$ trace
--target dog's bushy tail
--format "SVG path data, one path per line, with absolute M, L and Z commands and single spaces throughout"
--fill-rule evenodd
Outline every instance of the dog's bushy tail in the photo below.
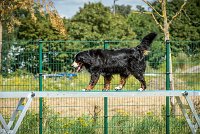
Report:
M 149 34 L 144 37 L 141 42 L 139 46 L 138 47 L 144 51 L 144 50 L 148 50 L 151 44 L 157 35 L 157 34 L 153 32 Z

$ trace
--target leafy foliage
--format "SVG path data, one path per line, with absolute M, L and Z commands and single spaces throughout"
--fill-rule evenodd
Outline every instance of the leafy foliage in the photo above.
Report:
M 0 13 L 0 22 L 3 23 L 1 22 L 6 22 L 6 26 L 8 27 L 8 32 L 11 32 L 13 30 L 13 26 L 16 24 L 20 25 L 20 21 L 19 21 L 17 16 L 12 12 L 14 11 L 21 8 L 22 9 L 30 10 L 28 11 L 30 12 L 33 19 L 34 20 L 35 20 L 34 13 L 32 9 L 32 8 L 34 4 L 35 3 L 31 0 L 25 0 L 17 1 L 19 0 L 6 1 L 2 0 L 0 3 L 1 10 Z M 1 32 L 0 34 L 2 34 Z
M 63 40 L 67 39 L 74 40 L 93 40 L 90 42 L 47 42 L 43 44 L 44 71 L 48 72 L 65 71 L 70 70 L 70 64 L 74 56 L 78 51 L 96 48 L 103 48 L 104 43 L 102 40 L 131 40 L 136 38 L 140 40 L 148 33 L 154 31 L 158 33 L 157 40 L 163 40 L 162 35 L 158 27 L 153 20 L 151 15 L 141 13 L 141 14 L 130 12 L 130 6 L 116 5 L 116 12 L 115 16 L 111 11 L 111 8 L 105 6 L 100 2 L 96 3 L 87 3 L 70 19 L 63 18 L 65 28 L 69 31 L 67 36 L 63 36 L 52 24 L 49 13 L 41 12 L 41 5 L 35 4 L 33 9 L 35 18 L 37 21 L 32 20 L 33 12 L 23 8 L 17 8 L 12 13 L 22 25 L 17 26 L 16 24 L 14 34 L 15 40 L 35 40 L 39 39 L 46 40 Z M 16 71 L 19 69 L 23 69 L 31 72 L 35 74 L 38 72 L 38 42 L 27 42 L 25 43 L 12 44 L 4 45 L 3 50 L 3 56 L 2 60 L 3 70 L 4 73 L 9 72 L 8 70 Z M 190 0 L 182 15 L 177 18 L 172 25 L 170 33 L 173 39 L 180 39 L 199 40 L 199 23 L 198 10 L 200 5 L 198 0 Z M 200 46 L 198 42 L 194 45 L 194 42 L 187 45 L 182 43 L 172 43 L 172 48 L 173 56 L 177 56 L 177 52 L 184 52 L 188 55 L 192 56 L 194 60 L 198 62 Z M 164 48 L 159 45 L 153 45 L 151 50 L 152 54 L 148 56 L 149 65 L 155 69 L 159 69 L 165 55 Z M 168 9 L 169 18 L 173 16 L 183 2 L 183 0 L 173 0 L 168 2 Z M 115 45 L 110 45 L 110 48 L 132 47 L 136 44 L 128 43 L 116 42 Z M 145 12 L 144 8 L 140 6 L 137 6 L 137 11 Z M 52 63 L 63 63 L 54 68 Z M 157 10 L 160 8 L 155 1 L 154 5 Z M 99 42 L 92 42 L 95 40 L 100 40 Z M 14 55 L 8 55 L 12 53 L 17 53 Z M 17 65 L 15 60 L 18 60 Z M 113 44 L 110 41 L 109 44 Z M 187 50 L 193 50 L 190 52 Z M 25 66 L 21 65 L 25 64 Z
M 172 23 L 169 30 L 170 30 L 170 35 L 172 40 L 192 40 L 192 41 L 196 40 L 200 40 L 199 36 L 200 32 L 199 33 L 200 25 L 199 12 L 200 8 L 200 4 L 199 0 L 188 0 L 186 5 L 180 14 Z M 173 0 L 167 2 L 167 9 L 168 19 L 171 20 L 172 18 L 179 9 L 184 2 L 184 0 Z M 158 1 L 154 1 L 153 4 L 153 5 L 157 11 L 161 13 L 161 6 Z M 158 19 L 159 22 L 163 23 L 161 19 Z
M 148 62 L 149 60 L 149 65 L 154 69 L 158 69 L 162 66 L 161 65 L 165 60 L 165 45 L 163 43 L 159 42 L 155 42 L 154 44 L 153 42 L 151 49 L 151 53 L 147 56 Z
M 111 13 L 110 8 L 106 7 L 101 3 L 87 3 L 89 4 L 85 4 L 83 8 L 81 8 L 79 12 L 72 18 L 69 28 L 69 32 L 70 36 L 72 39 L 85 40 L 104 40 L 123 39 L 127 39 L 134 38 L 135 33 L 128 29 L 130 29 L 130 28 L 126 22 L 126 20 L 123 16 L 119 15 L 115 16 Z
M 83 115 L 78 117 L 71 118 L 73 117 L 64 117 L 50 109 L 51 108 L 44 103 L 43 120 L 43 133 L 46 134 L 62 133 L 67 134 L 73 134 L 79 132 L 77 133 L 84 134 L 89 134 L 102 133 L 103 131 L 103 118 L 98 118 L 98 122 L 95 126 L 93 123 L 94 120 L 93 120 L 92 116 L 87 115 Z M 109 132 L 111 133 L 126 134 L 132 133 L 139 134 L 148 132 L 155 133 L 163 133 L 166 131 L 165 128 L 165 120 L 158 116 L 153 115 L 152 112 L 148 112 L 147 115 L 142 116 L 130 116 L 132 115 L 125 113 L 127 112 L 119 113 L 121 112 L 117 112 L 110 118 L 109 123 Z M 26 133 L 31 133 L 35 134 L 39 133 L 37 128 L 39 128 L 39 114 L 34 111 L 30 111 L 26 115 L 18 132 L 21 134 Z M 188 125 L 184 118 L 178 116 L 174 117 L 172 116 L 170 119 L 170 124 L 174 124 L 170 126 L 170 131 L 172 134 L 181 133 L 189 133 L 191 132 Z
M 115 5 L 115 7 L 116 13 L 117 13 L 125 17 L 126 17 L 130 14 L 131 10 L 131 5 Z
M 18 15 L 22 16 L 20 18 L 21 25 L 18 27 L 18 31 L 17 38 L 21 40 L 35 40 L 39 39 L 46 40 L 55 40 L 66 39 L 66 37 L 59 33 L 59 31 L 53 27 L 49 19 L 49 17 L 47 13 L 44 17 L 38 10 L 38 8 L 35 8 L 35 12 L 37 12 L 36 16 L 35 16 L 37 19 L 37 21 L 35 22 L 31 20 L 31 15 L 28 11 L 24 10 L 19 11 Z
M 154 32 L 152 31 L 159 33 L 160 33 L 159 30 L 159 29 L 156 25 L 154 21 L 153 22 L 152 17 L 151 15 L 140 13 L 142 14 L 136 14 L 133 12 L 130 14 L 129 15 L 127 19 L 128 23 L 132 29 L 136 34 L 137 36 L 136 38 L 141 40 L 146 34 L 147 36 L 147 33 Z
M 97 128 L 95 127 L 98 127 L 94 125 L 94 121 L 92 117 L 90 116 L 82 115 L 84 116 L 79 117 L 76 119 L 69 120 L 67 118 L 65 122 L 66 122 L 64 126 L 67 130 L 66 133 L 68 134 L 69 132 L 69 134 L 73 133 L 73 134 L 77 132 L 80 134 L 95 134 L 97 132 Z M 97 123 L 96 125 L 98 125 Z
M 200 4 L 199 0 L 189 0 L 188 3 L 187 7 L 186 7 L 181 16 L 179 16 L 179 18 L 174 21 L 173 26 L 172 24 L 171 32 L 173 39 L 178 40 L 199 40 L 200 38 L 200 16 L 199 12 L 200 8 Z M 175 0 L 171 2 L 170 1 L 169 5 L 171 12 L 175 11 L 179 7 L 182 2 L 183 4 L 183 0 Z

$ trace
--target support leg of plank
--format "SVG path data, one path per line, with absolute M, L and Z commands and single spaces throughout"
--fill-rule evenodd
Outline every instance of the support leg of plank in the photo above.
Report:
M 20 98 L 20 99 L 17 106 L 12 115 L 10 119 L 8 124 L 6 124 L 6 122 L 1 114 L 0 115 L 0 119 L 1 123 L 3 126 L 3 128 L 0 127 L 0 132 L 3 134 L 16 134 L 17 131 L 19 127 L 20 126 L 23 119 L 24 118 L 27 111 L 31 104 L 32 100 L 35 95 L 34 93 L 30 93 L 26 98 L 22 97 L 24 98 Z M 20 113 L 18 118 L 15 124 L 14 123 L 16 117 L 19 112 L 20 111 L 22 112 Z M 26 104 L 23 105 L 24 102 L 27 97 L 27 101 Z M 13 130 L 11 130 L 11 129 L 14 124 Z

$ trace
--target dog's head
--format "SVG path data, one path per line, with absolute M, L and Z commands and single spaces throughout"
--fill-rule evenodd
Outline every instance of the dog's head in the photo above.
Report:
M 87 51 L 84 51 L 79 53 L 75 56 L 74 61 L 71 66 L 77 69 L 75 70 L 78 72 L 80 72 L 84 66 L 89 65 L 90 61 L 90 58 Z

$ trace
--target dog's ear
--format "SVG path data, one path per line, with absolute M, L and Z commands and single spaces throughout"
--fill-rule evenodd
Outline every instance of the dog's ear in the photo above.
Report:
M 92 63 L 91 58 L 87 57 L 89 56 L 83 55 L 85 56 L 79 56 L 77 59 L 78 61 L 86 64 L 91 64 Z
M 93 60 L 91 57 L 91 56 L 88 51 L 85 51 L 81 52 L 77 54 L 75 59 L 76 59 L 77 62 L 81 62 L 87 64 L 92 64 L 92 60 Z

